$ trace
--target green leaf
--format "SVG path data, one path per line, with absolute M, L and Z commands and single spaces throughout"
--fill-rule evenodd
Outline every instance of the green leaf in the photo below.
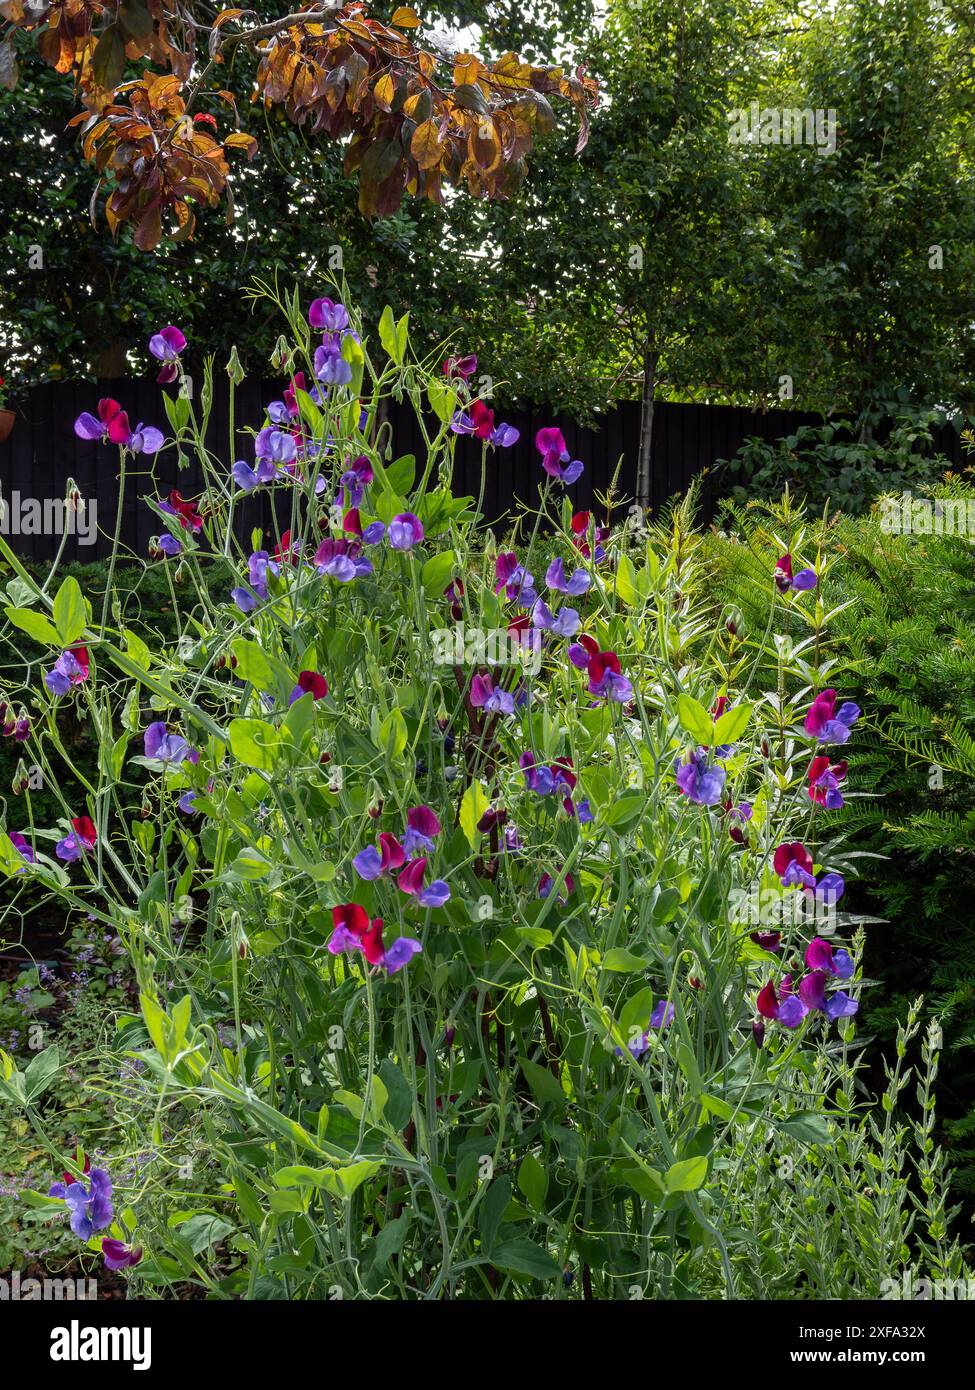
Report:
M 275 684 L 275 673 L 264 651 L 257 642 L 241 638 L 232 642 L 232 650 L 237 662 L 236 674 L 239 678 L 252 684 L 260 691 L 271 691 Z
M 678 718 L 683 728 L 689 733 L 696 743 L 707 747 L 712 744 L 714 736 L 714 724 L 709 714 L 699 702 L 683 692 L 678 696 L 677 703 Z
M 379 332 L 380 340 L 389 357 L 398 365 L 402 364 L 403 359 L 398 328 L 395 322 L 392 308 L 388 304 L 384 309 L 379 322 Z
M 56 647 L 61 645 L 58 631 L 48 618 L 30 609 L 8 607 L 4 609 L 5 615 L 12 624 L 40 643 Z
M 29 1101 L 33 1101 L 43 1093 L 53 1082 L 60 1067 L 60 1056 L 58 1046 L 54 1045 L 36 1055 L 26 1069 L 24 1076 L 25 1097 Z
M 566 1097 L 560 1082 L 549 1069 L 527 1059 L 521 1058 L 520 1063 L 521 1069 L 536 1099 L 543 1103 L 549 1102 L 566 1103 Z
M 803 1142 L 811 1144 L 829 1143 L 832 1137 L 828 1123 L 825 1117 L 815 1112 L 797 1112 L 778 1123 L 778 1128 L 786 1134 Z
M 548 1176 L 543 1166 L 532 1153 L 527 1153 L 522 1161 L 518 1171 L 517 1182 L 519 1188 L 533 1208 L 538 1211 L 542 1211 L 548 1187 Z
M 747 702 L 727 710 L 714 724 L 714 743 L 719 744 L 731 744 L 737 742 L 743 735 L 750 719 L 753 706 Z
M 491 1254 L 501 1224 L 511 1198 L 511 1182 L 505 1175 L 492 1181 L 480 1205 L 479 1224 L 479 1231 L 483 1253 Z
M 705 1181 L 708 1169 L 708 1160 L 706 1156 L 698 1156 L 674 1163 L 664 1175 L 664 1181 L 668 1194 L 698 1190 Z
M 7 877 L 23 872 L 29 867 L 27 861 L 17 848 L 13 844 L 6 832 L 0 832 L 0 872 Z
M 448 550 L 438 553 L 425 562 L 421 570 L 421 580 L 425 593 L 431 597 L 440 597 L 450 581 L 456 561 L 456 557 L 453 551 Z
M 454 414 L 457 402 L 457 394 L 456 390 L 438 379 L 432 379 L 427 386 L 427 394 L 430 405 L 434 413 L 443 424 L 450 421 Z
M 393 764 L 399 760 L 405 750 L 408 736 L 406 723 L 402 712 L 398 707 L 394 707 L 379 726 L 379 738 L 378 745 L 381 750 L 386 752 Z
M 236 718 L 229 724 L 227 732 L 232 752 L 237 759 L 246 766 L 260 770 L 269 771 L 274 768 L 276 761 L 275 751 L 277 740 L 277 733 L 272 726 L 260 720 L 244 718 Z
M 627 828 L 639 820 L 647 804 L 647 797 L 642 793 L 621 796 L 610 802 L 602 816 L 604 823 L 608 826 L 620 829 Z
M 405 1213 L 399 1217 L 385 1224 L 376 1238 L 374 1249 L 374 1266 L 379 1267 L 386 1265 L 393 1256 L 401 1251 L 405 1241 L 410 1222 L 410 1213 Z
M 632 973 L 647 969 L 649 961 L 636 955 L 632 952 L 625 948 L 612 948 L 603 955 L 601 962 L 603 968 L 618 973 Z
M 461 802 L 459 823 L 472 849 L 476 849 L 480 836 L 477 826 L 484 813 L 489 809 L 490 803 L 481 783 L 475 779 L 466 790 Z
M 559 1276 L 561 1272 L 559 1265 L 549 1253 L 537 1244 L 525 1238 L 518 1238 L 504 1242 L 495 1248 L 491 1255 L 491 1263 L 500 1269 L 524 1274 L 541 1279 L 551 1279 Z
M 69 577 L 62 583 L 54 600 L 53 607 L 54 621 L 61 641 L 65 647 L 69 647 L 81 637 L 88 620 L 87 606 L 77 579 Z

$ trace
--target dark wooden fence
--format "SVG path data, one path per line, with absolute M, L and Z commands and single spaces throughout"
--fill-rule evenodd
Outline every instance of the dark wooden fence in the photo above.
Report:
M 118 500 L 118 450 L 78 439 L 72 425 L 81 411 L 95 412 L 99 396 L 115 397 L 127 411 L 133 428 L 140 421 L 168 430 L 161 389 L 152 380 L 123 380 L 98 383 L 56 383 L 37 387 L 14 406 L 17 418 L 10 438 L 0 446 L 0 484 L 7 505 L 2 529 L 20 557 L 41 562 L 53 558 L 60 542 L 59 535 L 14 533 L 25 499 L 63 498 L 68 478 L 74 478 L 84 499 L 97 499 L 98 539 L 88 546 L 71 535 L 65 549 L 65 559 L 94 560 L 110 551 Z M 593 430 L 539 407 L 497 412 L 522 432 L 517 446 L 490 454 L 484 508 L 489 520 L 503 517 L 516 499 L 534 501 L 542 474 L 533 436 L 541 426 L 556 423 L 562 428 L 571 456 L 583 460 L 587 470 L 569 492 L 577 507 L 590 507 L 596 493 L 606 490 L 621 460 L 617 489 L 628 498 L 634 493 L 639 433 L 639 403 L 625 402 L 612 409 Z M 789 411 L 757 412 L 735 407 L 665 404 L 656 407 L 652 456 L 652 504 L 655 509 L 685 490 L 691 478 L 734 454 L 749 435 L 774 441 L 818 420 L 816 416 Z M 121 534 L 126 547 L 144 557 L 150 536 L 159 531 L 158 518 L 141 500 L 146 495 L 164 495 L 172 486 L 191 497 L 202 487 L 197 463 L 180 469 L 175 448 L 169 447 L 153 462 L 136 458 L 124 505 Z M 219 378 L 206 441 L 209 449 L 229 467 L 236 457 L 253 462 L 253 447 L 246 427 L 260 427 L 266 403 L 281 395 L 281 384 L 247 379 L 236 392 L 236 443 L 231 447 L 226 380 Z M 395 455 L 422 454 L 422 437 L 408 402 L 390 408 Z M 454 492 L 477 494 L 480 481 L 480 444 L 467 438 L 458 441 Z M 702 498 L 705 514 L 734 480 L 721 474 L 707 479 Z M 937 443 L 946 456 L 959 460 L 959 438 L 949 427 Z M 244 510 L 243 525 L 260 524 L 260 504 Z

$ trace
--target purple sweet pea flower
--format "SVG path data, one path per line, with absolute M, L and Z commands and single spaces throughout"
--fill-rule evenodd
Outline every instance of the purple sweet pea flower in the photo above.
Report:
M 187 341 L 182 332 L 174 326 L 168 326 L 150 338 L 148 347 L 151 354 L 161 361 L 163 365 L 157 379 L 158 384 L 167 384 L 176 379 L 178 372 L 177 362 L 179 356 L 186 347 Z
M 328 538 L 321 542 L 314 555 L 314 564 L 321 574 L 326 575 L 342 583 L 350 582 L 359 577 L 372 573 L 372 562 L 360 554 L 360 548 L 357 542 L 351 542 L 341 538 L 337 539 Z
M 347 385 L 352 379 L 352 366 L 343 356 L 339 346 L 321 345 L 314 352 L 314 371 L 316 379 L 323 385 L 332 386 Z
M 708 762 L 707 755 L 703 749 L 698 749 L 691 752 L 688 760 L 677 759 L 674 764 L 678 789 L 693 803 L 703 805 L 715 805 L 720 801 L 726 778 L 726 770 Z
M 520 430 L 509 424 L 502 421 L 493 431 L 488 440 L 489 445 L 499 448 L 508 448 L 517 443 L 520 437 Z
M 826 689 L 816 696 L 805 717 L 804 728 L 806 733 L 825 743 L 844 744 L 849 738 L 851 728 L 861 714 L 859 707 L 853 702 L 846 702 L 836 711 L 836 692 L 832 689 Z
M 258 460 L 256 469 L 252 469 L 245 461 L 236 461 L 231 470 L 233 478 L 240 488 L 249 492 L 262 485 L 266 485 L 274 482 L 279 472 L 277 464 L 270 458 L 263 458 Z
M 64 696 L 75 686 L 87 679 L 89 672 L 87 653 L 85 648 L 64 651 L 56 661 L 53 668 L 44 675 L 44 682 L 49 691 L 56 696 Z
M 441 824 L 435 813 L 426 804 L 410 809 L 407 814 L 407 828 L 402 841 L 404 852 L 411 857 L 419 851 L 427 853 L 434 849 L 433 839 L 441 832 Z
M 347 309 L 342 303 L 323 297 L 313 301 L 310 307 L 308 317 L 310 326 L 315 329 L 331 333 L 339 333 L 349 327 L 350 320 Z
M 165 763 L 181 764 L 186 761 L 194 761 L 194 751 L 186 740 L 181 735 L 168 733 L 165 721 L 156 721 L 147 728 L 144 737 L 144 749 L 146 758 Z
M 580 596 L 589 589 L 591 581 L 590 575 L 583 568 L 576 568 L 571 577 L 567 579 L 562 559 L 557 557 L 552 562 L 547 570 L 545 580 L 547 587 L 574 597 Z
M 75 421 L 74 429 L 77 436 L 87 440 L 107 440 L 134 453 L 154 454 L 161 448 L 164 441 L 161 432 L 153 427 L 144 427 L 141 421 L 134 432 L 130 428 L 127 413 L 117 402 L 109 398 L 103 398 L 98 403 L 98 418 L 85 411 Z
M 348 495 L 348 506 L 357 508 L 361 503 L 365 487 L 372 483 L 374 479 L 374 472 L 370 461 L 366 455 L 360 455 L 353 460 L 350 466 L 340 477 L 339 485 Z
M 390 546 L 394 549 L 401 551 L 409 551 L 416 544 L 420 543 L 424 538 L 424 532 L 422 524 L 414 514 L 407 512 L 397 515 L 389 524 L 387 530 L 387 536 Z
M 110 1225 L 114 1215 L 112 1200 L 112 1184 L 110 1176 L 104 1169 L 92 1168 L 89 1174 L 90 1188 L 81 1180 L 55 1183 L 49 1190 L 49 1195 L 64 1200 L 70 1212 L 69 1222 L 72 1232 L 82 1240 L 88 1241 L 94 1232 Z
M 266 460 L 279 465 L 285 465 L 293 462 L 296 458 L 297 448 L 294 436 L 289 432 L 269 425 L 263 428 L 258 434 L 255 441 L 255 454 L 258 462 Z
M 492 676 L 476 674 L 472 679 L 470 694 L 471 704 L 488 712 L 507 716 L 514 713 L 515 705 L 515 697 L 512 693 L 494 685 Z
M 141 1246 L 128 1247 L 122 1242 L 112 1237 L 104 1237 L 101 1246 L 106 1268 L 111 1271 L 117 1271 L 137 1265 L 143 1257 L 143 1251 Z
M 180 541 L 167 532 L 158 538 L 158 548 L 167 556 L 171 558 L 179 555 L 182 551 L 182 545 Z
M 564 605 L 555 616 L 542 599 L 538 599 L 532 610 L 532 624 L 537 629 L 551 632 L 554 636 L 571 637 L 578 631 L 581 625 L 581 620 L 577 610 Z
M 246 613 L 256 608 L 259 601 L 266 601 L 268 597 L 268 574 L 275 576 L 280 575 L 280 566 L 277 562 L 271 561 L 267 550 L 253 552 L 248 561 L 248 576 L 249 588 L 239 587 L 232 591 L 233 600 L 241 610 Z
M 17 831 L 8 832 L 8 837 L 14 847 L 29 864 L 34 864 L 36 860 L 35 854 L 33 849 L 24 836 Z M 18 873 L 26 872 L 26 868 L 22 868 L 15 871 Z

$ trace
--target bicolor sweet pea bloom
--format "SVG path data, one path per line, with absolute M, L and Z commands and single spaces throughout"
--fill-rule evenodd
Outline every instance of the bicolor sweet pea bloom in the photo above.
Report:
M 538 431 L 535 438 L 535 445 L 542 457 L 542 468 L 552 477 L 567 485 L 574 483 L 581 475 L 585 467 L 579 460 L 571 461 L 562 433 L 557 427 L 545 427 Z
M 163 445 L 164 437 L 156 427 L 146 427 L 140 422 L 135 431 L 131 429 L 127 414 L 117 402 L 110 398 L 103 398 L 98 402 L 98 418 L 85 411 L 75 420 L 74 431 L 78 437 L 88 440 L 109 441 L 134 453 L 156 454 Z
M 308 317 L 310 326 L 315 329 L 330 333 L 339 333 L 348 328 L 350 323 L 348 312 L 344 305 L 327 297 L 322 297 L 313 301 L 310 307 Z
M 198 762 L 198 754 L 181 735 L 168 732 L 165 721 L 156 721 L 149 725 L 144 736 L 144 750 L 146 758 L 165 764 L 180 764 L 186 761 Z
M 790 590 L 806 591 L 815 587 L 818 581 L 818 576 L 812 568 L 804 568 L 794 575 L 792 569 L 792 558 L 788 552 L 779 558 L 774 574 L 775 583 L 779 590 L 784 593 Z
M 304 669 L 299 675 L 298 680 L 289 697 L 289 705 L 293 704 L 305 694 L 310 693 L 315 701 L 324 698 L 328 693 L 328 686 L 326 680 L 318 673 Z
M 518 561 L 515 552 L 502 552 L 496 557 L 495 568 L 496 574 L 494 592 L 499 595 L 503 590 L 508 599 L 515 602 L 521 607 L 530 608 L 537 602 L 538 595 L 534 585 L 534 578 Z
M 730 822 L 728 832 L 731 839 L 740 844 L 748 844 L 747 837 L 743 827 L 751 820 L 753 813 L 753 806 L 746 801 L 742 801 L 736 806 L 731 805 L 730 799 L 725 805 L 726 813 Z
M 799 997 L 792 991 L 792 976 L 788 974 L 781 979 L 778 992 L 771 978 L 759 993 L 756 1002 L 758 1013 L 767 1019 L 778 1022 L 790 1029 L 798 1027 L 807 1012 L 807 1008 Z
M 379 848 L 368 846 L 357 854 L 352 861 L 352 865 L 359 877 L 367 881 L 373 881 L 403 866 L 406 860 L 406 854 L 403 846 L 395 836 L 387 831 L 379 835 Z
M 175 380 L 178 374 L 178 358 L 187 345 L 187 341 L 183 333 L 175 326 L 167 326 L 150 338 L 148 347 L 151 354 L 161 361 L 163 365 L 157 378 L 158 384 L 168 384 Z
M 840 809 L 844 804 L 844 799 L 840 790 L 840 784 L 846 779 L 848 764 L 844 759 L 832 765 L 828 757 L 820 755 L 812 759 L 807 773 L 810 799 L 830 810 Z
M 426 856 L 407 861 L 397 878 L 397 887 L 406 894 L 415 897 L 419 905 L 426 907 L 440 907 L 450 899 L 450 888 L 444 880 L 434 880 L 424 889 L 423 880 L 427 862 Z
M 813 860 L 809 852 L 801 842 L 782 843 L 774 852 L 773 861 L 774 870 L 784 887 L 800 886 L 812 889 L 817 885 L 813 872 Z
M 22 833 L 14 831 L 8 832 L 8 837 L 11 843 L 18 851 L 25 860 L 27 864 L 34 864 L 37 860 L 33 849 Z M 18 874 L 26 871 L 26 867 L 16 870 Z
M 199 512 L 197 503 L 193 501 L 184 499 L 178 490 L 174 489 L 169 493 L 168 499 L 158 503 L 159 510 L 167 514 L 178 518 L 183 529 L 188 529 L 197 532 L 202 529 L 203 519 Z
M 540 878 L 537 889 L 539 897 L 546 899 L 550 896 L 555 881 L 551 874 L 545 872 Z M 564 882 L 564 896 L 560 893 L 556 898 L 557 904 L 561 906 L 565 905 L 569 896 L 574 892 L 574 881 L 571 874 L 566 874 Z
M 321 542 L 314 555 L 314 564 L 321 574 L 331 577 L 342 583 L 349 582 L 373 572 L 372 562 L 361 554 L 361 547 L 358 541 L 349 541 L 342 538 L 335 539 L 327 538 Z
M 390 545 L 393 549 L 405 552 L 411 550 L 413 546 L 423 541 L 424 537 L 423 525 L 413 513 L 405 512 L 394 517 L 387 527 L 387 538 Z
M 115 1238 L 104 1237 L 101 1246 L 106 1268 L 112 1271 L 117 1271 L 137 1265 L 143 1257 L 143 1250 L 141 1246 L 128 1246 Z
M 607 527 L 594 527 L 594 547 L 590 546 L 588 538 L 591 520 L 591 515 L 589 511 L 582 511 L 573 515 L 570 523 L 573 534 L 574 543 L 585 558 L 592 558 L 595 563 L 599 563 L 606 557 L 606 552 L 602 542 L 608 539 L 610 533 Z
M 75 862 L 81 858 L 82 854 L 92 849 L 98 839 L 95 825 L 88 816 L 81 816 L 71 820 L 72 832 L 56 844 L 55 851 L 58 858 L 67 863 Z
M 663 998 L 654 1007 L 649 1018 L 648 1031 L 644 1032 L 641 1037 L 626 1045 L 627 1049 L 634 1059 L 638 1059 L 649 1050 L 651 1032 L 660 1032 L 671 1024 L 675 1016 L 675 1010 L 674 1005 Z M 615 1050 L 617 1055 L 622 1056 L 622 1050 L 618 1046 Z
M 63 696 L 69 693 L 72 687 L 79 685 L 89 677 L 89 661 L 87 649 L 82 645 L 63 652 L 56 661 L 53 668 L 44 675 L 44 683 L 54 696 Z
M 532 624 L 534 628 L 552 633 L 553 636 L 564 637 L 573 637 L 581 625 L 581 619 L 578 611 L 568 606 L 561 607 L 557 614 L 553 614 L 544 600 L 538 599 L 532 610 Z
M 89 1186 L 82 1181 L 72 1178 L 65 1182 L 54 1183 L 50 1188 L 48 1195 L 63 1200 L 68 1207 L 70 1228 L 74 1234 L 84 1241 L 89 1240 L 94 1232 L 110 1225 L 114 1216 L 112 1201 L 112 1181 L 107 1171 L 92 1167 L 88 1173 Z
M 829 977 L 825 971 L 816 970 L 804 977 L 799 986 L 799 997 L 806 1011 L 822 1012 L 831 1020 L 854 1016 L 858 1010 L 858 1003 L 842 990 L 835 991 L 827 995 L 826 984 Z
M 557 556 L 551 563 L 546 573 L 545 580 L 547 587 L 553 590 L 574 597 L 580 596 L 589 589 L 591 582 L 590 576 L 586 570 L 578 568 L 573 572 L 570 578 L 566 577 L 563 560 Z
M 837 711 L 836 706 L 836 692 L 832 689 L 826 689 L 816 696 L 805 717 L 804 728 L 806 733 L 824 743 L 844 744 L 848 741 L 851 728 L 862 712 L 854 702 L 844 702 Z
M 477 369 L 477 357 L 473 354 L 461 357 L 447 357 L 442 366 L 442 371 L 446 377 L 459 377 L 465 380 L 469 379 Z
M 389 974 L 395 973 L 406 965 L 414 955 L 422 951 L 421 942 L 408 937 L 400 937 L 386 949 L 383 943 L 383 921 L 378 918 L 370 922 L 364 909 L 355 903 L 333 907 L 333 931 L 327 947 L 331 954 L 361 951 L 371 965 L 377 965 Z
M 809 970 L 842 979 L 848 979 L 854 974 L 854 963 L 848 952 L 844 948 L 836 949 L 825 938 L 815 937 L 810 941 L 805 953 L 805 962 Z
M 692 803 L 709 806 L 717 804 L 721 799 L 726 778 L 726 770 L 710 762 L 704 748 L 697 748 L 675 760 L 674 766 L 678 788 Z
M 537 764 L 530 750 L 526 750 L 519 758 L 519 765 L 525 776 L 527 787 L 537 795 L 544 796 L 571 792 L 575 788 L 576 780 L 571 760 L 565 757 L 549 765 Z
M 353 460 L 349 467 L 340 477 L 339 486 L 346 491 L 348 499 L 347 505 L 353 508 L 358 508 L 363 498 L 365 487 L 372 483 L 374 479 L 374 472 L 370 461 L 366 455 L 360 455 Z
M 781 948 L 781 931 L 756 931 L 749 934 L 749 939 L 762 949 L 776 955 Z
M 426 804 L 410 809 L 407 814 L 407 828 L 402 841 L 404 851 L 411 856 L 419 852 L 428 853 L 433 851 L 435 837 L 441 832 L 441 824 L 435 813 Z
M 489 674 L 475 674 L 472 679 L 470 693 L 471 704 L 488 712 L 503 715 L 514 714 L 515 704 L 514 694 L 501 687 L 494 687 L 493 677 Z
M 588 689 L 589 693 L 621 703 L 631 700 L 633 692 L 631 682 L 621 674 L 620 662 L 616 654 L 610 651 L 601 651 L 593 638 L 583 634 L 578 642 L 571 645 L 568 652 L 570 661 L 578 668 L 588 672 Z

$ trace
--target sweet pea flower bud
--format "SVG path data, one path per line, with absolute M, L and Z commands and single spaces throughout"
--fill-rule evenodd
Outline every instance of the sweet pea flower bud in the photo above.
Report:
M 331 759 L 331 755 L 326 751 L 322 751 L 319 757 L 319 763 L 324 766 L 330 763 Z
M 454 1040 L 456 1031 L 455 1027 L 451 1026 L 446 1029 L 444 1035 L 444 1045 L 448 1048 L 452 1047 Z
M 752 1028 L 753 1038 L 756 1048 L 760 1049 L 763 1047 L 765 1038 L 765 1025 L 760 1018 L 753 1021 Z
M 384 803 L 383 800 L 379 800 L 376 804 L 370 807 L 367 814 L 373 819 L 378 819 L 382 813 Z
M 234 386 L 239 385 L 244 379 L 245 373 L 239 358 L 236 346 L 234 346 L 231 351 L 230 357 L 226 365 L 226 370 L 229 377 Z

